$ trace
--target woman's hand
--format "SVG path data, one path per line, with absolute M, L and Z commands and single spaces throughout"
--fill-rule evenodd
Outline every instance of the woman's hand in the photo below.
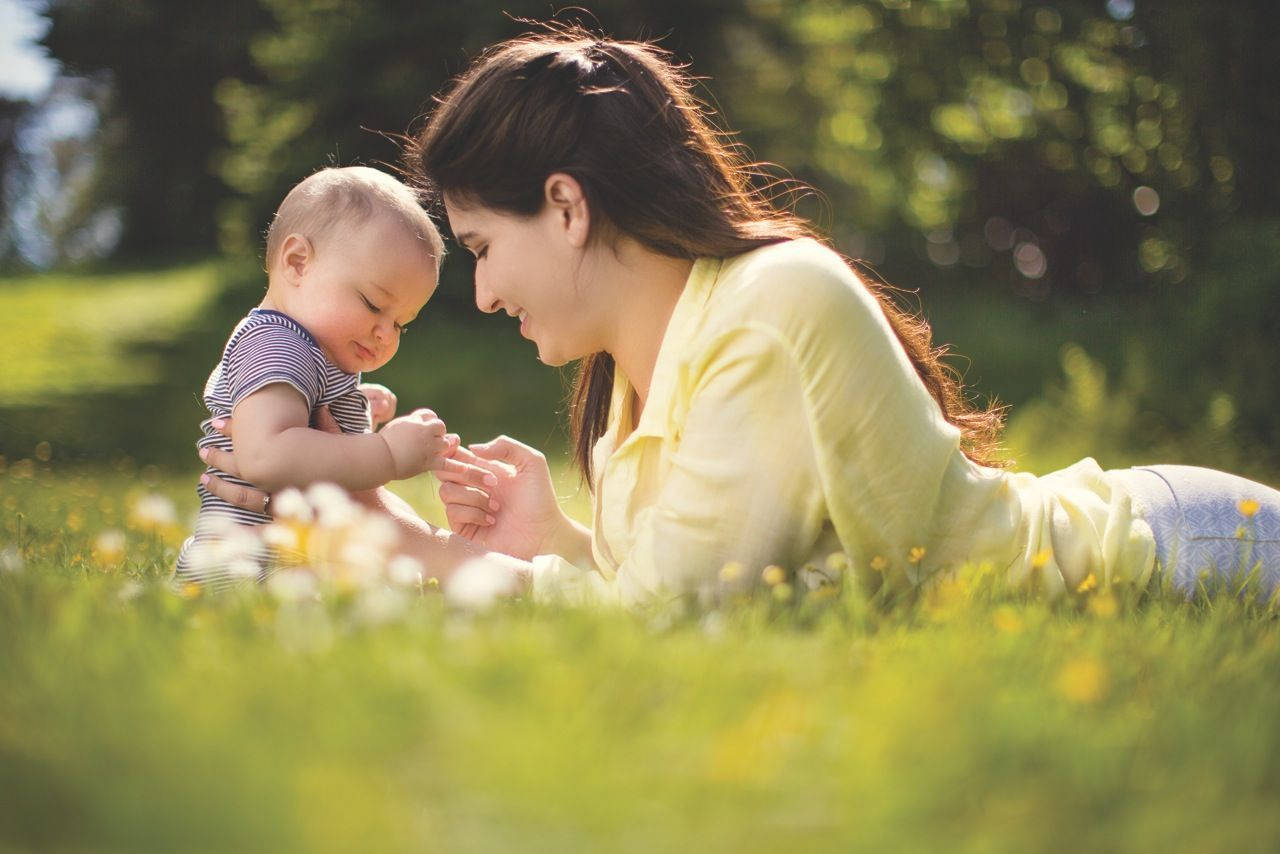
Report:
M 266 491 L 230 483 L 215 475 L 205 473 L 199 480 L 208 492 L 238 507 L 256 512 L 269 513 L 271 496 Z M 210 466 L 236 477 L 242 477 L 233 451 L 227 451 L 208 446 L 199 452 L 201 459 Z M 342 433 L 341 428 L 326 405 L 312 411 L 313 428 L 329 433 Z M 214 420 L 211 425 L 225 436 L 232 438 L 232 418 Z
M 487 469 L 497 478 L 496 484 L 478 487 L 447 471 L 435 472 L 441 483 L 439 491 L 451 530 L 477 544 L 525 560 L 539 554 L 555 551 L 557 543 L 572 525 L 561 509 L 555 495 L 545 455 L 505 435 L 488 442 L 458 448 L 454 455 L 457 460 Z

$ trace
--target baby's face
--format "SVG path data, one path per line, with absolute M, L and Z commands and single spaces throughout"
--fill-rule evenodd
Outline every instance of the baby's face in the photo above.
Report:
M 305 326 L 331 361 L 347 373 L 372 371 L 386 364 L 397 351 L 401 332 L 418 314 L 436 288 L 436 264 L 424 244 L 406 229 L 392 220 L 375 218 L 361 225 L 345 229 L 339 225 L 316 245 L 311 260 L 291 290 L 287 312 Z

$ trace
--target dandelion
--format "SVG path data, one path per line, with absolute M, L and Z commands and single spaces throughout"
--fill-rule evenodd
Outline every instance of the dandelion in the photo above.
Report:
M 444 588 L 445 600 L 451 605 L 466 611 L 479 612 L 487 610 L 493 606 L 497 600 L 516 593 L 515 576 L 505 568 L 480 557 L 468 561 L 450 576 Z
M 177 515 L 172 501 L 165 496 L 153 493 L 144 496 L 135 501 L 130 511 L 129 518 L 136 527 L 147 530 L 158 530 L 171 528 L 177 525 Z
M 762 578 L 766 584 L 772 587 L 776 586 L 784 582 L 786 577 L 786 572 L 782 567 L 775 565 L 767 565 L 762 572 Z
M 875 555 L 870 562 L 870 567 L 877 572 L 882 572 L 888 567 L 888 562 L 882 555 Z
M 387 566 L 387 577 L 392 583 L 405 587 L 418 587 L 422 585 L 423 568 L 420 562 L 411 557 L 400 555 L 392 559 Z
M 1097 576 L 1091 571 L 1080 583 L 1076 588 L 1076 594 L 1085 594 L 1096 589 L 1098 586 Z
M 261 530 L 261 536 L 264 543 L 280 553 L 296 553 L 300 550 L 301 544 L 299 533 L 296 527 L 275 522 L 264 526 Z
M 917 564 L 921 562 L 925 556 L 927 551 L 925 547 L 921 546 L 914 546 L 909 550 L 908 557 L 908 561 L 913 564 Z
M 272 499 L 272 515 L 278 519 L 288 519 L 303 523 L 310 523 L 313 519 L 313 512 L 311 506 L 301 492 L 295 488 L 290 488 L 283 491 Z
M 126 539 L 124 533 L 117 529 L 108 529 L 101 532 L 93 543 L 93 553 L 96 560 L 103 565 L 118 563 L 125 555 Z
M 376 586 L 362 592 L 356 601 L 352 615 L 357 624 L 368 625 L 385 624 L 401 617 L 408 608 L 408 600 L 402 591 L 383 586 Z
M 440 586 L 440 582 L 439 578 L 435 576 L 431 576 L 426 581 L 426 588 L 433 590 L 437 590 Z
M 1115 616 L 1118 611 L 1118 602 L 1115 596 L 1108 592 L 1090 598 L 1087 608 L 1090 614 L 1101 619 L 1109 619 Z
M 1257 500 L 1249 499 L 1242 499 L 1236 504 L 1241 515 L 1246 518 L 1251 518 L 1256 515 L 1260 508 L 1260 504 Z
M 841 573 L 847 569 L 849 565 L 849 561 L 848 556 L 841 552 L 835 552 L 828 555 L 825 561 L 825 566 L 828 572 L 835 574 Z
M 318 483 L 311 486 L 306 493 L 306 498 L 314 509 L 317 525 L 327 528 L 340 528 L 355 522 L 360 516 L 360 508 L 343 489 L 332 483 Z
M 0 572 L 13 573 L 21 572 L 25 566 L 25 562 L 21 554 L 14 546 L 9 546 L 0 551 Z
M 997 631 L 1004 634 L 1015 635 L 1020 633 L 1024 627 L 1024 623 L 1021 617 L 1014 608 L 1007 604 L 996 609 L 993 615 L 993 623 Z
M 1104 666 L 1093 658 L 1085 657 L 1068 662 L 1059 672 L 1054 684 L 1056 691 L 1067 700 L 1080 704 L 1089 704 L 1096 703 L 1104 697 L 1107 689 L 1108 674 Z
M 268 591 L 277 599 L 282 602 L 291 603 L 314 599 L 318 596 L 318 583 L 314 574 L 306 568 L 294 568 L 279 571 L 271 575 L 267 582 Z
M 731 561 L 724 564 L 721 568 L 719 574 L 720 580 L 724 583 L 728 584 L 736 581 L 742 577 L 745 571 L 743 565 L 737 561 Z

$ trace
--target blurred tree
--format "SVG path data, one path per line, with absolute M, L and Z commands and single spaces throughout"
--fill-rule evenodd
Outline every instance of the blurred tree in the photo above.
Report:
M 229 192 L 214 166 L 214 155 L 225 146 L 222 117 L 211 95 L 216 84 L 227 76 L 252 74 L 247 47 L 250 35 L 270 23 L 258 0 L 188 0 L 179 4 L 160 0 L 52 0 L 47 12 L 51 25 L 42 41 L 68 74 L 105 80 L 111 92 L 99 124 L 99 166 L 91 196 L 98 205 L 118 207 L 123 225 L 117 253 L 127 256 L 153 256 L 158 253 L 188 250 L 207 252 L 216 248 L 216 206 Z
M 540 0 L 516 0 L 499 11 L 485 0 L 462 0 L 448 4 L 423 4 L 414 0 L 263 0 L 276 25 L 256 38 L 252 46 L 253 75 L 223 80 L 216 96 L 226 115 L 232 146 L 221 164 L 221 175 L 240 195 L 223 207 L 224 245 L 239 251 L 257 250 L 271 213 L 289 187 L 324 163 L 395 163 L 400 158 L 396 142 L 379 134 L 400 134 L 429 107 L 429 99 L 484 46 L 529 29 L 518 17 L 546 18 L 549 8 Z M 654 0 L 644 3 L 603 0 L 577 18 L 620 37 L 662 37 L 665 46 L 683 56 L 717 52 L 721 23 L 739 13 L 740 2 L 723 0 L 691 4 L 677 0 Z
M 723 75 L 721 87 L 733 119 L 758 148 L 824 190 L 836 215 L 831 230 L 848 251 L 882 261 L 885 240 L 898 252 L 890 266 L 902 270 L 902 249 L 912 247 L 938 267 L 977 267 L 1032 297 L 1046 297 L 1051 287 L 1071 291 L 1131 288 L 1156 279 L 1183 280 L 1206 227 L 1239 204 L 1230 164 L 1260 129 L 1258 89 L 1263 63 L 1231 63 L 1232 51 L 1248 46 L 1266 55 L 1259 37 L 1243 39 L 1250 15 L 1210 8 L 1189 0 L 1144 4 L 1075 0 L 1025 4 L 1018 0 L 865 0 L 854 2 L 761 0 L 748 4 L 753 20 L 728 42 L 735 73 Z M 1188 98 L 1186 87 L 1200 66 L 1235 69 L 1193 89 L 1207 97 Z M 1236 86 L 1236 113 L 1213 103 L 1211 93 L 1228 84 Z M 1233 140 L 1220 130 L 1224 113 L 1242 127 Z
M 15 251 L 15 237 L 11 210 L 12 204 L 12 177 L 17 167 L 17 137 L 19 126 L 31 105 L 28 101 L 0 96 L 0 267 L 7 266 L 13 262 Z

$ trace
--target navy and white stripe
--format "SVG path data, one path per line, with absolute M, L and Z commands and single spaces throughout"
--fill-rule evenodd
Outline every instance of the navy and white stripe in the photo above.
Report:
M 211 427 L 213 419 L 229 417 L 237 403 L 269 384 L 284 383 L 296 389 L 305 398 L 309 411 L 327 405 L 344 433 L 363 433 L 372 430 L 368 400 L 356 389 L 361 375 L 346 373 L 329 361 L 305 327 L 281 312 L 256 308 L 237 324 L 205 385 L 203 400 L 211 416 L 200 424 L 203 434 L 196 446 L 233 450 L 232 440 Z M 233 506 L 200 486 L 196 488 L 201 501 L 195 535 L 184 543 L 178 559 L 177 572 L 180 579 L 212 583 L 225 579 L 192 570 L 189 551 L 219 521 L 231 520 L 242 525 L 261 525 L 272 521 L 269 515 Z M 233 484 L 254 487 L 252 483 L 210 466 L 205 471 Z

